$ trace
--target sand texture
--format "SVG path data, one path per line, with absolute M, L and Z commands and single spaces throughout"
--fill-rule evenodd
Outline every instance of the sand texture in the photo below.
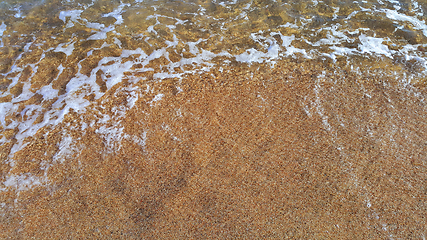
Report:
M 4 179 L 7 172 L 23 179 L 30 174 L 41 182 L 30 187 L 22 182 L 1 192 L 0 239 L 425 239 L 427 235 L 427 121 L 426 89 L 422 86 L 402 85 L 393 77 L 357 74 L 335 70 L 323 64 L 282 61 L 273 68 L 269 65 L 258 67 L 235 65 L 221 71 L 214 69 L 202 75 L 190 75 L 182 80 L 140 81 L 138 98 L 130 98 L 126 91 L 126 80 L 119 84 L 81 114 L 74 112 L 68 114 L 64 122 L 54 127 L 41 129 L 14 157 L 15 165 L 7 164 L 11 144 L 1 146 L 1 168 Z

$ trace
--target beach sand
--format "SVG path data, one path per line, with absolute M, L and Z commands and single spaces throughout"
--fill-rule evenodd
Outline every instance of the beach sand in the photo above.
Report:
M 8 155 L 13 142 L 2 146 L 1 160 L 2 178 L 8 172 L 23 179 L 30 174 L 40 182 L 30 187 L 9 187 L 0 195 L 3 211 L 0 217 L 0 239 L 332 239 L 424 239 L 427 235 L 427 106 L 423 99 L 427 94 L 424 85 L 403 85 L 393 77 L 371 74 L 358 74 L 332 68 L 328 65 L 313 61 L 280 60 L 273 69 L 270 64 L 253 66 L 233 63 L 228 67 L 214 68 L 207 73 L 190 75 L 181 80 L 171 79 L 160 81 L 151 80 L 149 73 L 141 73 L 147 80 L 138 83 L 138 98 L 130 98 L 126 91 L 127 79 L 115 86 L 83 113 L 70 112 L 60 125 L 44 128 L 27 141 L 28 145 L 14 155 L 14 166 L 8 165 Z

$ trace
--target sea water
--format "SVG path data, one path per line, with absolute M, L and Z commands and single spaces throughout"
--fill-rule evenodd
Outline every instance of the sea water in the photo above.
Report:
M 351 1 L 343 0 L 263 1 L 245 0 L 239 1 L 167 0 L 109 1 L 105 0 L 93 1 L 48 0 L 44 1 L 7 1 L 0 2 L 0 141 L 4 168 L 0 181 L 0 191 L 24 191 L 36 186 L 50 185 L 48 170 L 52 165 L 62 163 L 85 147 L 74 144 L 80 138 L 64 132 L 61 136 L 52 159 L 41 164 L 39 176 L 18 169 L 15 155 L 31 144 L 34 136 L 42 131 L 46 135 L 58 126 L 71 114 L 91 116 L 86 119 L 81 118 L 75 128 L 83 134 L 89 128 L 104 139 L 105 153 L 120 151 L 122 140 L 132 141 L 145 149 L 150 128 L 145 126 L 141 134 L 133 135 L 125 132 L 121 122 L 139 101 L 145 101 L 147 105 L 154 108 L 164 100 L 165 94 L 149 84 L 173 81 L 177 94 L 185 92 L 183 82 L 191 76 L 232 69 L 249 68 L 252 73 L 264 68 L 277 69 L 287 62 L 308 62 L 328 67 L 330 73 L 320 71 L 316 76 L 321 81 L 333 79 L 332 73 L 339 75 L 344 72 L 358 76 L 372 76 L 393 80 L 401 89 L 411 88 L 408 94 L 416 97 L 425 110 L 424 94 L 414 86 L 425 86 L 427 69 L 427 3 L 422 0 L 383 0 Z M 313 100 L 303 107 L 308 117 L 318 115 L 338 150 L 342 150 L 339 136 L 330 122 L 332 118 L 320 96 L 323 86 L 319 83 L 312 88 Z M 113 101 L 119 94 L 125 101 L 110 108 L 107 115 L 100 110 L 93 116 L 95 105 Z M 373 93 L 368 90 L 363 95 L 371 99 Z M 160 126 L 167 131 L 168 122 Z M 184 114 L 177 108 L 177 116 Z M 367 206 L 371 206 L 370 200 L 366 198 Z M 178 142 L 180 137 L 172 136 Z M 341 124 L 345 128 L 345 120 Z

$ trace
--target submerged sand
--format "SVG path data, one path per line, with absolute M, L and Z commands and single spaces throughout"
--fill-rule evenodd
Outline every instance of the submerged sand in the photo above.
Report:
M 191 75 L 181 80 L 173 79 L 160 81 L 148 80 L 139 82 L 139 97 L 130 110 L 125 110 L 131 100 L 126 91 L 126 80 L 114 87 L 84 113 L 69 113 L 62 124 L 40 130 L 23 149 L 14 155 L 15 167 L 8 164 L 8 154 L 13 143 L 2 145 L 1 168 L 4 180 L 7 173 L 18 176 L 28 173 L 43 180 L 40 184 L 25 188 L 9 187 L 1 193 L 0 238 L 5 239 L 299 239 L 424 239 L 427 235 L 427 117 L 426 90 L 422 85 L 402 84 L 401 79 L 386 75 L 355 73 L 334 69 L 322 64 L 283 60 L 274 67 L 237 65 L 199 75 Z M 106 114 L 115 121 L 101 121 Z

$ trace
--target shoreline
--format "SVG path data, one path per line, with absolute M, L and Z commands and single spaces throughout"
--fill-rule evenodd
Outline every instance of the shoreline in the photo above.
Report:
M 261 67 L 255 71 L 247 66 L 234 66 L 220 72 L 217 68 L 200 75 L 190 75 L 181 80 L 142 81 L 134 85 L 124 81 L 111 89 L 83 113 L 69 113 L 61 123 L 46 131 L 40 130 L 25 147 L 14 155 L 14 167 L 6 163 L 9 157 L 2 155 L 2 182 L 7 182 L 7 177 L 15 176 L 17 187 L 9 186 L 0 196 L 2 204 L 0 238 L 73 238 L 104 237 L 133 239 L 148 238 L 326 238 L 356 239 L 363 238 L 422 238 L 427 234 L 426 175 L 427 132 L 425 88 L 401 84 L 394 78 L 362 76 L 317 65 L 313 63 L 280 61 L 275 68 Z M 20 190 L 19 182 L 34 184 L 25 190 L 25 186 Z

